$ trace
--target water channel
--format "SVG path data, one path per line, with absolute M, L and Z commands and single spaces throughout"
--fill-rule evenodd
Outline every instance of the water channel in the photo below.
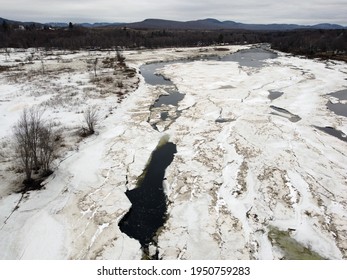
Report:
M 163 225 L 166 220 L 166 215 L 167 205 L 166 196 L 163 189 L 163 182 L 166 168 L 170 165 L 174 158 L 174 154 L 177 152 L 176 145 L 170 142 L 164 137 L 159 143 L 157 147 L 152 153 L 148 164 L 142 174 L 139 178 L 135 189 L 126 191 L 126 195 L 132 204 L 130 211 L 122 219 L 119 224 L 120 230 L 129 236 L 138 240 L 142 247 L 144 253 L 148 255 L 148 249 L 150 244 L 152 243 L 156 246 L 154 238 L 158 229 Z
M 342 116 L 347 117 L 347 104 L 345 103 L 340 102 L 342 101 L 346 101 L 347 99 L 347 89 L 343 90 L 328 94 L 328 96 L 330 96 L 335 98 L 339 101 L 334 103 L 328 100 L 327 107 L 336 114 Z

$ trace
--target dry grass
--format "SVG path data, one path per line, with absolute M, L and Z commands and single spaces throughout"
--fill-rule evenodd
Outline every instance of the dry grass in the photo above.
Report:
M 128 67 L 124 61 L 119 62 L 115 52 L 77 52 L 72 57 L 73 52 L 65 51 L 26 50 L 19 52 L 13 52 L 5 59 L 10 65 L 0 65 L 0 75 L 8 84 L 12 84 L 22 89 L 15 94 L 17 98 L 21 96 L 27 100 L 31 98 L 37 104 L 42 106 L 48 110 L 52 116 L 56 118 L 62 114 L 68 113 L 73 119 L 73 114 L 76 114 L 75 122 L 67 124 L 63 119 L 57 122 L 55 129 L 60 130 L 60 136 L 61 140 L 60 147 L 62 155 L 77 146 L 80 140 L 80 131 L 82 124 L 81 114 L 88 105 L 95 104 L 102 106 L 104 98 L 114 98 L 114 104 L 120 103 L 130 93 L 137 89 L 140 81 L 136 69 Z M 9 143 L 0 142 L 0 157 L 1 161 L 10 160 Z M 105 105 L 101 115 L 106 116 L 110 115 L 116 107 Z M 9 172 L 19 172 L 7 166 Z M 93 66 L 97 60 L 96 68 Z

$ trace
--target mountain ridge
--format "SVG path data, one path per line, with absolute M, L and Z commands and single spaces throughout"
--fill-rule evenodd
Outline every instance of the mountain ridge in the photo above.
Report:
M 337 25 L 339 24 L 321 23 L 313 25 L 289 24 L 284 23 L 256 24 L 249 24 L 232 21 L 233 20 L 220 21 L 214 18 L 199 19 L 197 20 L 181 21 L 153 18 L 149 18 L 139 22 L 121 23 L 117 22 L 111 23 L 106 22 L 84 23 L 77 23 L 73 25 L 90 28 L 105 27 L 119 27 L 145 29 L 175 29 L 204 30 L 219 30 L 236 29 L 258 31 L 287 31 L 299 29 L 347 29 L 347 26 Z M 3 24 L 4 21 L 11 24 L 24 25 L 30 25 L 34 24 L 38 26 L 48 26 L 62 28 L 68 27 L 68 23 L 60 22 L 53 22 L 43 23 L 18 21 L 5 19 L 0 17 L 0 24 Z
M 221 21 L 211 18 L 206 18 L 208 19 L 203 19 L 187 21 L 177 21 L 161 19 L 146 19 L 140 22 L 130 23 L 125 25 L 126 27 L 133 28 L 143 28 L 176 29 L 208 29 L 212 30 L 225 29 L 235 29 L 254 30 L 252 31 L 261 30 L 266 30 L 273 31 L 284 30 L 307 29 L 346 29 L 347 27 L 340 25 L 327 23 L 323 23 L 312 25 L 286 24 L 273 23 L 271 24 L 247 24 L 233 21 L 229 20 L 225 21 Z

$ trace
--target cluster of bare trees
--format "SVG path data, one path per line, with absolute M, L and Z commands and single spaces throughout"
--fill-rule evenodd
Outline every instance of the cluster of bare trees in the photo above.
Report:
M 56 154 L 59 143 L 60 136 L 57 132 L 53 130 L 53 124 L 43 118 L 44 111 L 38 107 L 33 107 L 29 109 L 24 109 L 18 121 L 13 127 L 14 137 L 14 147 L 15 157 L 19 164 L 19 165 L 25 174 L 24 186 L 29 187 L 35 183 L 34 173 L 36 174 L 36 178 L 46 177 L 52 173 L 51 164 L 58 154 Z M 95 133 L 95 127 L 98 121 L 98 112 L 96 107 L 88 107 L 84 113 L 84 119 L 87 127 L 82 127 L 82 136 L 86 137 L 87 136 Z
M 33 181 L 33 172 L 44 177 L 51 174 L 50 166 L 54 158 L 57 145 L 56 142 L 56 136 L 52 128 L 52 124 L 46 121 L 42 117 L 44 111 L 39 108 L 34 107 L 30 109 L 24 109 L 20 118 L 14 127 L 14 150 L 17 158 L 26 176 L 24 183 L 26 185 L 30 185 Z

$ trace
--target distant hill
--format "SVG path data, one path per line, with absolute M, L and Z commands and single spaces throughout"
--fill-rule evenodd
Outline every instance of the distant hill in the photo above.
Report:
M 54 27 L 65 28 L 69 26 L 69 23 L 57 22 L 49 22 L 45 24 L 52 27 Z
M 40 26 L 44 26 L 45 24 L 34 22 L 29 22 L 17 21 L 5 19 L 0 17 L 0 24 L 2 25 L 4 21 L 9 24 L 14 25 L 21 25 L 26 26 L 33 25 Z
M 344 27 L 340 25 L 335 24 L 323 23 L 321 24 L 319 24 L 312 26 L 312 28 L 317 29 L 346 29 L 347 27 Z
M 81 23 L 75 25 L 86 27 L 89 28 L 94 28 L 108 26 L 123 26 L 127 23 L 111 23 L 105 22 L 102 22 L 98 23 Z
M 180 22 L 182 21 L 174 21 L 159 19 L 147 19 L 141 22 L 131 23 L 125 25 L 126 27 L 133 28 L 160 29 L 199 29 L 208 30 L 229 29 L 258 30 L 267 30 L 272 31 L 304 29 L 343 29 L 347 28 L 340 25 L 325 23 L 314 25 L 281 24 L 247 24 L 231 21 L 219 21 L 215 19 L 208 18 L 208 19 Z
M 324 23 L 313 25 L 282 24 L 246 24 L 233 21 L 221 21 L 211 18 L 196 20 L 188 21 L 176 21 L 161 19 L 145 19 L 144 21 L 132 23 L 110 23 L 106 22 L 94 23 L 79 23 L 74 25 L 88 28 L 107 27 L 126 27 L 136 29 L 173 29 L 178 30 L 182 29 L 189 30 L 222 30 L 233 29 L 257 31 L 287 31 L 301 29 L 346 29 L 347 27 L 335 24 Z M 64 28 L 68 27 L 68 23 L 54 22 L 45 23 L 45 24 L 34 22 L 23 22 L 4 19 L 0 17 L 0 25 L 4 21 L 10 24 L 23 25 L 49 26 L 61 28 Z
M 66 28 L 69 26 L 69 22 L 47 22 L 47 23 L 29 22 L 17 21 L 1 18 L 0 16 L 0 24 L 3 24 L 4 21 L 9 24 L 14 25 L 21 25 L 25 26 L 30 25 L 35 25 L 39 27 L 46 26 L 54 27 L 59 28 Z M 127 24 L 125 23 L 115 23 L 103 22 L 100 22 L 96 23 L 78 23 L 73 25 L 89 28 L 93 28 L 107 26 L 118 26 L 122 25 L 123 26 Z
M 100 22 L 98 23 L 78 23 L 73 25 L 78 26 L 80 26 L 88 28 L 94 28 L 108 26 L 116 26 L 125 25 L 125 23 L 112 23 L 104 22 Z M 69 23 L 54 22 L 50 22 L 45 24 L 52 27 L 58 27 L 65 28 L 69 26 Z

